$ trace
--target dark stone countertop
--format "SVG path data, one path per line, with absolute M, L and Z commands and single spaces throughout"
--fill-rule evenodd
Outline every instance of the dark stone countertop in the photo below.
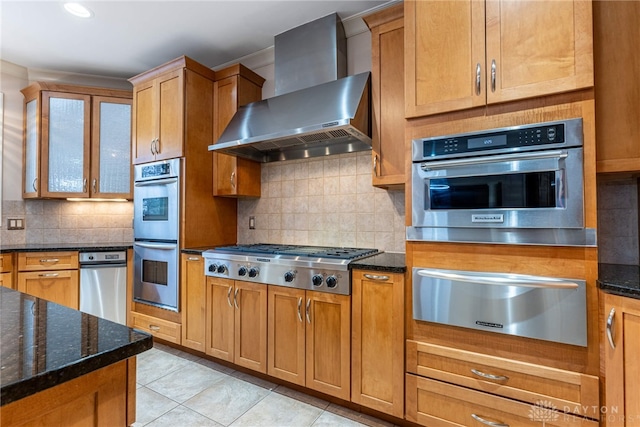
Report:
M 598 267 L 598 285 L 603 291 L 631 298 L 640 299 L 640 266 L 636 265 L 610 264 L 600 263 Z
M 0 287 L 0 403 L 4 405 L 144 352 L 153 346 L 152 336 L 125 326 L 7 288 Z
M 379 271 L 394 273 L 405 273 L 407 270 L 406 262 L 404 253 L 394 253 L 382 252 L 382 253 L 369 257 L 353 261 L 349 265 L 349 269 L 355 269 Z
M 133 242 L 129 242 L 103 243 L 61 243 L 39 244 L 7 245 L 0 245 L 0 253 L 23 252 L 36 252 L 59 251 L 90 251 L 94 250 L 109 251 L 125 250 L 128 249 L 133 248 Z
M 198 255 L 202 255 L 203 252 L 210 249 L 212 249 L 216 246 L 211 246 L 209 247 L 203 247 L 189 248 L 185 248 L 181 249 L 181 253 L 187 254 Z

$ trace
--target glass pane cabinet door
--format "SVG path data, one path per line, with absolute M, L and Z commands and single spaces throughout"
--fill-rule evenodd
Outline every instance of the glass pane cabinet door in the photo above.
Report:
M 89 114 L 90 97 L 79 95 L 65 96 L 52 95 L 43 97 L 44 108 L 48 107 L 48 112 L 44 110 L 45 124 L 45 132 L 48 131 L 48 138 L 44 138 L 47 148 L 47 161 L 48 171 L 46 175 L 47 180 L 46 195 L 54 196 L 58 193 L 72 194 L 76 196 L 88 196 L 87 180 L 88 176 Z M 46 121 L 48 116 L 48 126 Z
M 35 99 L 26 103 L 25 146 L 25 160 L 24 181 L 23 192 L 25 196 L 29 195 L 33 196 L 37 196 L 38 190 L 38 168 L 39 152 L 37 124 L 37 100 Z
M 94 156 L 94 163 L 98 165 L 100 171 L 92 171 L 92 195 L 98 197 L 106 197 L 113 196 L 130 198 L 131 186 L 131 104 L 130 100 L 117 100 L 110 101 L 103 98 L 94 98 L 94 119 L 98 116 L 99 126 L 94 131 L 94 150 L 98 151 L 99 159 L 96 161 Z M 99 108 L 96 113 L 95 108 Z

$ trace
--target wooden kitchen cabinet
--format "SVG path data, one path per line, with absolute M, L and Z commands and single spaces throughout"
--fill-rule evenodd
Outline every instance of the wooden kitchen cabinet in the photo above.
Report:
M 182 306 L 182 328 L 181 345 L 198 351 L 205 352 L 206 322 L 206 277 L 204 273 L 204 258 L 198 255 L 182 253 L 181 258 L 180 281 L 180 287 Z
M 268 295 L 268 366 L 267 373 L 272 376 L 346 400 L 350 398 L 350 296 L 338 295 L 277 286 L 269 286 Z
M 352 385 L 351 400 L 356 403 L 401 418 L 404 414 L 404 292 L 404 274 L 357 270 L 352 271 L 352 358 L 351 381 Z
M 214 87 L 214 115 L 215 113 L 213 144 L 218 140 L 240 106 L 262 99 L 262 87 L 264 79 L 241 64 L 237 64 L 216 72 L 216 81 Z M 250 197 L 260 197 L 261 185 L 261 164 L 244 158 L 218 153 L 213 153 L 213 196 Z
M 207 285 L 206 354 L 219 358 L 262 373 L 267 373 L 267 285 L 209 277 L 207 277 Z
M 371 31 L 372 49 L 372 69 L 371 73 L 372 95 L 372 185 L 388 189 L 404 188 L 405 180 L 404 103 L 404 35 L 403 4 L 399 4 L 363 18 Z
M 491 104 L 570 91 L 593 86 L 593 37 L 591 1 L 579 0 L 562 2 L 552 1 L 426 1 L 406 0 L 405 4 L 405 112 L 407 118 L 465 109 Z
M 133 163 L 138 164 L 158 160 L 163 160 L 185 156 L 187 151 L 192 150 L 206 151 L 211 141 L 211 135 L 206 133 L 208 126 L 199 126 L 199 122 L 210 123 L 213 119 L 213 111 L 211 107 L 213 100 L 213 83 L 215 79 L 214 71 L 185 56 L 183 56 L 129 79 L 133 86 L 132 149 Z M 201 152 L 202 157 L 207 153 Z
M 605 406 L 609 412 L 606 423 L 607 427 L 617 426 L 626 427 L 637 426 L 640 421 L 640 365 L 637 358 L 640 353 L 640 300 L 600 292 L 604 300 L 603 326 L 604 334 L 602 342 L 604 349 L 605 390 Z
M 18 285 L 17 290 L 40 298 L 79 310 L 79 285 L 78 252 L 74 251 L 68 252 L 36 252 L 18 253 Z
M 640 20 L 640 1 L 595 1 L 593 5 L 594 25 L 594 47 L 596 130 L 596 172 L 640 172 L 640 128 L 637 124 L 640 116 L 640 62 L 637 54 L 640 35 L 638 24 Z
M 130 149 L 131 107 L 131 91 L 37 82 L 23 89 L 24 101 L 24 149 L 23 198 L 131 198 L 132 191 Z
M 13 281 L 13 253 L 2 253 L 0 256 L 0 286 L 2 286 L 10 288 L 15 289 Z

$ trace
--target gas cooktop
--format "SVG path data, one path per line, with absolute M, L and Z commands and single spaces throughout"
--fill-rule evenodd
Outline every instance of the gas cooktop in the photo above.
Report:
M 350 262 L 380 253 L 377 249 L 363 248 L 261 244 L 249 244 L 219 247 L 203 252 L 205 260 L 205 275 L 215 277 L 306 289 L 348 295 L 351 291 L 350 272 L 348 266 Z

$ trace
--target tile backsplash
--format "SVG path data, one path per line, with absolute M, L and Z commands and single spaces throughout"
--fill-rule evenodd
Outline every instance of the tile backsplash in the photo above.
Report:
M 390 252 L 405 252 L 405 218 L 404 191 L 389 191 L 373 187 L 371 181 L 371 152 L 361 152 L 309 159 L 266 163 L 262 165 L 261 197 L 257 199 L 240 199 L 238 207 L 238 242 L 242 244 L 259 243 L 268 243 L 375 248 Z M 255 229 L 249 229 L 249 217 L 255 217 Z
M 133 240 L 133 202 L 72 202 L 64 200 L 4 200 L 2 208 L 2 228 L 0 232 L 0 242 L 4 245 L 95 242 L 129 242 Z M 24 218 L 25 230 L 7 230 L 6 225 L 9 218 Z
M 638 224 L 638 179 L 630 177 L 625 178 L 615 177 L 611 178 L 599 177 L 597 189 L 598 209 L 598 256 L 600 262 L 617 264 L 638 265 L 640 256 Z

